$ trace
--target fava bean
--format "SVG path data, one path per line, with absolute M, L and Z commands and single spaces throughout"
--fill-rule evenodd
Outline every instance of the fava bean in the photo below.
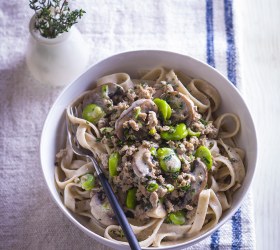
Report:
M 161 148 L 157 150 L 157 156 L 159 160 L 160 167 L 166 172 L 173 173 L 180 171 L 181 166 L 181 162 L 179 158 L 177 156 L 173 149 L 169 148 Z
M 150 152 L 152 156 L 156 157 L 157 156 L 157 152 L 155 147 L 151 147 L 153 148 L 150 148 Z
M 137 188 L 131 188 L 130 190 L 129 188 L 126 199 L 126 204 L 127 208 L 132 209 L 134 209 L 136 206 L 136 196 Z
M 117 168 L 119 164 L 121 158 L 118 152 L 115 152 L 111 154 L 109 158 L 108 165 L 109 163 L 109 173 L 111 177 L 116 176 L 118 175 Z
M 101 118 L 105 116 L 105 113 L 102 108 L 95 104 L 88 104 L 84 109 L 82 113 L 82 117 L 86 120 L 94 124 L 96 124 Z
M 188 136 L 193 136 L 200 137 L 201 133 L 202 132 L 196 132 L 192 131 L 189 127 L 187 130 L 188 132 Z
M 181 225 L 185 224 L 186 220 L 185 215 L 185 213 L 181 211 L 177 211 L 177 212 L 170 213 L 168 216 L 169 221 L 173 224 L 177 225 Z
M 166 184 L 165 187 L 166 187 L 168 192 L 170 193 L 174 191 L 174 186 L 171 184 Z
M 164 120 L 164 121 L 168 120 L 171 116 L 172 111 L 171 108 L 168 103 L 164 100 L 159 98 L 155 98 L 153 101 L 157 106 L 159 110 L 161 116 Z
M 196 158 L 200 158 L 202 162 L 204 162 L 207 167 L 208 170 L 211 170 L 213 162 L 212 160 L 212 156 L 210 150 L 205 146 L 200 146 L 196 151 L 195 156 Z
M 155 130 L 157 129 L 153 128 L 149 130 L 149 134 L 151 135 L 155 135 L 157 131 Z
M 183 123 L 181 123 L 177 125 L 173 129 L 171 126 L 171 130 L 167 131 L 162 131 L 160 134 L 161 138 L 165 140 L 179 140 L 183 139 L 188 136 L 188 131 L 186 125 Z
M 87 175 L 83 175 L 81 178 L 81 184 L 83 189 L 88 191 L 93 189 L 95 184 L 95 177 L 91 174 L 85 174 Z
M 159 186 L 155 181 L 151 182 L 150 182 L 146 188 L 148 192 L 153 192 L 157 190 Z
M 108 94 L 109 90 L 108 85 L 102 85 L 102 89 L 101 87 L 102 91 L 102 97 L 104 98 L 108 98 Z

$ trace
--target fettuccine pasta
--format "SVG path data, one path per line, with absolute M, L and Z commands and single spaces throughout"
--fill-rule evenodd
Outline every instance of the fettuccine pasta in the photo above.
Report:
M 76 137 L 81 146 L 91 151 L 98 161 L 104 173 L 107 177 L 142 247 L 154 246 L 155 247 L 172 245 L 185 242 L 213 228 L 219 221 L 223 212 L 231 207 L 232 195 L 241 185 L 246 174 L 243 162 L 244 154 L 242 149 L 236 147 L 234 140 L 240 129 L 240 122 L 238 116 L 232 113 L 219 114 L 221 99 L 218 91 L 209 83 L 201 79 L 194 79 L 179 72 L 159 67 L 148 72 L 139 79 L 132 79 L 127 73 L 118 73 L 105 76 L 97 80 L 95 88 L 84 93 L 72 102 L 66 110 L 66 118 L 77 127 Z M 92 165 L 86 158 L 77 157 L 67 142 L 66 147 L 57 154 L 55 173 L 55 180 L 66 207 L 75 213 L 88 218 L 88 228 L 110 240 L 127 244 L 123 233 L 116 219 Z M 70 111 L 70 106 L 78 112 L 74 116 Z

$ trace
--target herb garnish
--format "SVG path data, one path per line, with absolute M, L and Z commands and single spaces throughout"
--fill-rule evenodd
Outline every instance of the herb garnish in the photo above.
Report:
M 60 33 L 68 32 L 73 25 L 77 23 L 77 19 L 82 17 L 85 11 L 81 9 L 78 9 L 71 11 L 70 10 L 69 4 L 67 0 L 61 1 L 63 0 L 29 0 L 29 7 L 35 11 L 35 29 L 39 31 L 42 36 L 46 38 L 53 38 L 57 37 Z

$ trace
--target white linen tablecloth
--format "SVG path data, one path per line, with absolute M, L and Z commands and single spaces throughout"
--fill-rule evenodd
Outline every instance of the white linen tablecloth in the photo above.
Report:
M 25 63 L 25 50 L 29 34 L 28 25 L 30 18 L 33 14 L 28 5 L 28 1 L 11 0 L 0 2 L 0 153 L 0 249 L 109 249 L 87 236 L 72 224 L 53 202 L 47 189 L 40 166 L 39 155 L 39 146 L 40 136 L 44 121 L 53 102 L 61 91 L 63 87 L 54 87 L 38 83 L 30 74 Z M 192 0 L 165 0 L 161 1 L 151 0 L 134 1 L 124 0 L 116 1 L 112 0 L 98 1 L 74 1 L 74 6 L 85 9 L 87 13 L 77 25 L 91 49 L 90 63 L 94 63 L 106 57 L 119 52 L 138 49 L 159 49 L 172 51 L 190 55 L 208 63 L 215 67 L 230 79 L 238 87 L 242 89 L 239 74 L 237 51 L 238 46 L 235 34 L 233 5 L 232 0 L 206 0 L 202 1 Z M 255 245 L 252 200 L 249 193 L 242 206 L 231 220 L 224 225 L 214 234 L 190 249 L 254 249 Z

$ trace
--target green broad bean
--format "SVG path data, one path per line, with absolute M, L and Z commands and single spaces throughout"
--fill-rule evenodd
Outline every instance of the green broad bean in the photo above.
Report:
M 164 121 L 168 120 L 171 116 L 172 111 L 170 105 L 164 100 L 159 98 L 155 98 L 153 101 L 157 106 L 159 110 L 160 114 L 164 120 Z
M 118 175 L 117 166 L 118 168 L 119 163 L 121 158 L 118 152 L 115 152 L 111 154 L 109 158 L 108 165 L 109 163 L 109 172 L 110 176 L 112 176 L 113 177 Z
M 108 96 L 109 90 L 108 85 L 102 85 L 102 89 L 101 87 L 102 93 L 102 97 L 104 98 L 108 98 Z
M 166 187 L 168 192 L 170 193 L 174 191 L 174 186 L 171 184 L 166 184 L 165 187 Z
M 210 150 L 205 146 L 200 146 L 196 151 L 195 156 L 196 158 L 200 158 L 202 162 L 204 162 L 208 170 L 211 170 L 213 164 L 212 157 Z
M 157 152 L 155 147 L 151 147 L 153 148 L 150 148 L 150 152 L 152 156 L 156 157 L 157 156 Z
M 173 173 L 180 171 L 181 167 L 181 162 L 177 155 L 176 154 L 173 149 L 169 148 L 159 148 L 157 151 L 157 156 L 159 160 L 160 167 L 166 172 Z
M 177 125 L 176 124 L 175 128 L 171 128 L 171 131 L 162 131 L 160 134 L 161 138 L 165 140 L 180 140 L 186 138 L 188 134 L 188 131 L 186 125 L 183 123 L 181 123 Z
M 192 131 L 189 127 L 187 130 L 188 132 L 188 136 L 193 136 L 200 137 L 201 133 L 202 132 L 196 132 Z
M 153 192 L 157 190 L 159 186 L 155 181 L 151 182 L 147 185 L 147 187 L 146 188 L 148 192 Z
M 132 188 L 128 190 L 126 200 L 126 204 L 127 208 L 131 209 L 135 209 L 136 205 L 136 196 L 137 188 Z
M 88 191 L 93 189 L 95 185 L 95 179 L 94 175 L 90 174 L 86 174 L 82 176 L 81 179 L 81 184 L 83 189 Z
M 88 104 L 84 109 L 82 113 L 82 117 L 86 120 L 94 124 L 96 124 L 101 118 L 105 116 L 105 113 L 102 108 L 95 104 Z
M 153 128 L 149 130 L 149 134 L 151 135 L 155 135 L 157 131 L 156 132 L 156 128 Z
M 177 225 L 181 225 L 185 224 L 186 220 L 185 215 L 185 213 L 181 211 L 177 211 L 177 212 L 170 213 L 168 216 L 169 221 L 173 224 Z

